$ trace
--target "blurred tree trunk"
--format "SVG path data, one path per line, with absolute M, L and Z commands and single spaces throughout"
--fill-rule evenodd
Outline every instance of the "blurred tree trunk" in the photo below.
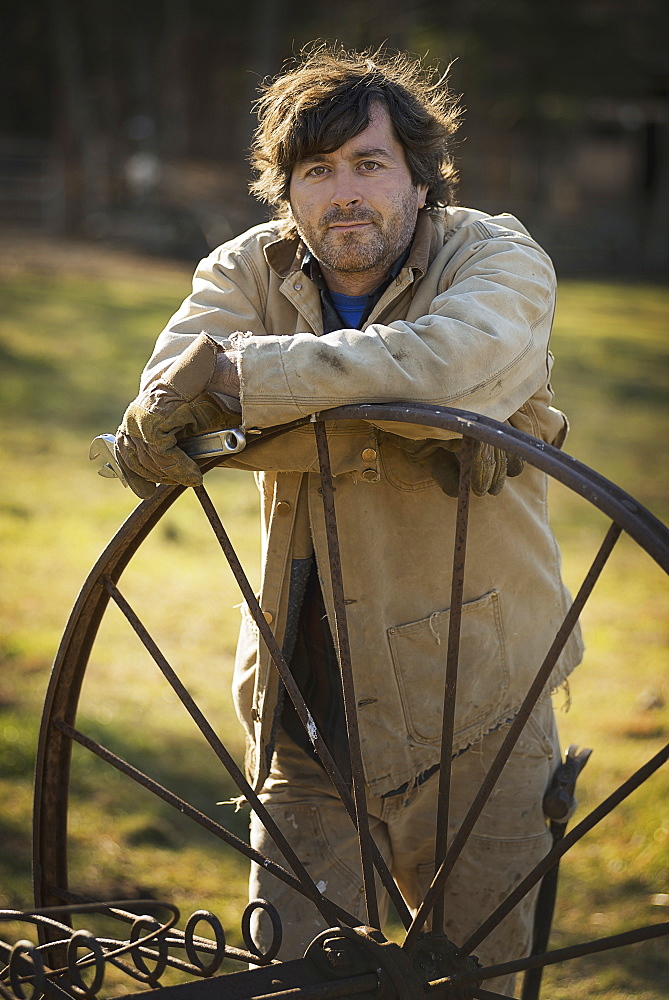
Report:
M 76 22 L 71 0 L 50 0 L 49 6 L 53 29 L 55 69 L 58 90 L 56 128 L 56 154 L 59 161 L 57 168 L 62 181 L 55 196 L 61 203 L 54 205 L 53 218 L 57 228 L 65 231 L 78 230 L 86 217 L 96 210 L 95 185 L 95 139 L 88 100 L 88 90 L 84 75 L 80 31 Z
M 162 62 L 162 84 L 160 97 L 161 105 L 160 109 L 162 150 L 169 157 L 181 158 L 187 153 L 190 141 L 188 122 L 188 90 L 185 74 L 183 49 L 187 39 L 190 25 L 190 7 L 189 0 L 166 0 L 165 11 L 165 22 L 161 48 Z
M 247 99 L 241 102 L 238 119 L 238 148 L 241 169 L 247 173 L 246 159 L 257 121 L 251 110 L 253 103 L 259 96 L 258 89 L 261 81 L 278 73 L 281 67 L 281 53 L 285 51 L 284 38 L 286 11 L 285 0 L 255 0 L 252 16 L 248 20 L 250 36 L 248 45 L 249 61 L 248 85 L 246 89 Z M 266 218 L 267 209 L 253 200 L 248 200 L 249 224 L 259 223 Z
M 639 243 L 643 262 L 652 272 L 665 273 L 669 262 L 669 143 L 669 124 L 660 113 L 655 113 L 653 120 L 648 120 L 642 130 L 643 154 L 643 174 L 640 186 L 640 209 L 638 213 L 640 234 Z
M 258 81 L 269 75 L 275 75 L 280 69 L 280 60 L 279 53 L 283 48 L 283 35 L 282 28 L 285 12 L 283 0 L 255 0 L 255 14 L 248 20 L 252 36 L 250 68 L 252 76 Z

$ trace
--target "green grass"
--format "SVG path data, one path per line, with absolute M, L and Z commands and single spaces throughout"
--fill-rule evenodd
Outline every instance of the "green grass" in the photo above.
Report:
M 188 289 L 190 274 L 181 266 L 74 247 L 35 246 L 0 264 L 0 405 L 2 413 L 0 507 L 0 907 L 26 907 L 30 902 L 31 784 L 39 719 L 51 663 L 76 593 L 100 552 L 136 503 L 118 484 L 96 477 L 87 459 L 88 442 L 97 432 L 114 430 L 160 328 Z M 554 336 L 556 402 L 569 413 L 573 428 L 565 449 L 626 489 L 664 520 L 667 516 L 667 291 L 651 285 L 563 281 Z M 639 548 L 625 539 L 618 545 L 583 617 L 588 655 L 570 683 L 571 707 L 562 691 L 556 695 L 563 746 L 572 741 L 595 749 L 580 785 L 577 821 L 665 743 L 669 725 L 667 663 L 667 580 Z M 175 900 L 185 913 L 204 905 L 220 915 L 232 943 L 239 943 L 239 919 L 245 894 L 246 865 L 175 811 L 76 747 L 71 800 L 71 883 L 91 895 L 144 895 Z M 185 495 L 157 527 L 122 577 L 121 587 L 224 740 L 241 759 L 241 740 L 228 693 L 241 598 L 193 495 Z M 79 726 L 243 837 L 248 813 L 222 803 L 236 794 L 231 783 L 118 611 L 109 610 L 95 645 L 82 696 Z M 556 947 L 662 919 L 669 880 L 669 790 L 666 774 L 657 774 L 576 847 L 563 864 L 553 943 Z M 548 969 L 543 995 L 558 1000 L 588 998 L 661 1000 L 669 971 L 664 948 L 652 943 Z M 258 581 L 257 497 L 251 476 L 219 469 L 206 480 L 255 587 Z M 558 486 L 553 489 L 554 523 L 563 548 L 565 579 L 575 591 L 606 530 L 606 519 Z M 31 936 L 13 923 L 0 930 L 0 937 Z
M 572 281 L 561 282 L 552 347 L 557 357 L 553 380 L 557 404 L 568 413 L 573 427 L 565 449 L 628 491 L 666 521 L 669 512 L 667 490 L 667 451 L 663 445 L 669 433 L 668 381 L 669 291 L 657 285 Z

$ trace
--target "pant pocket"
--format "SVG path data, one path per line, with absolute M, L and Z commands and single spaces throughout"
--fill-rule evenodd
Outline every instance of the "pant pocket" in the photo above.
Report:
M 495 591 L 463 605 L 462 611 L 455 722 L 457 743 L 464 745 L 479 736 L 482 727 L 494 717 L 508 689 L 509 673 L 506 658 L 499 594 Z M 390 628 L 388 634 L 394 668 L 401 695 L 407 731 L 416 743 L 437 744 L 441 737 L 445 670 L 450 622 L 450 610 L 446 609 L 421 620 Z

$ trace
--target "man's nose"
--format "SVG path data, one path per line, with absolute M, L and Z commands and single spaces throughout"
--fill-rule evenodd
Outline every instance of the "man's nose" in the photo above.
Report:
M 331 198 L 331 203 L 339 208 L 349 208 L 357 206 L 362 202 L 362 197 L 354 180 L 356 179 L 345 176 L 337 179 Z

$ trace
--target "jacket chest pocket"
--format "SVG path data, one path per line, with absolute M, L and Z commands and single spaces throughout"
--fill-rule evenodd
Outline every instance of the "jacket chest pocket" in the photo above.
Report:
M 495 590 L 474 601 L 464 604 L 462 610 L 459 661 L 456 700 L 455 731 L 461 745 L 470 737 L 475 740 L 485 729 L 486 723 L 494 719 L 508 689 L 509 679 L 499 598 L 499 594 Z M 408 734 L 415 742 L 434 745 L 441 740 L 444 688 L 450 619 L 450 610 L 443 610 L 421 620 L 388 629 L 388 636 Z

